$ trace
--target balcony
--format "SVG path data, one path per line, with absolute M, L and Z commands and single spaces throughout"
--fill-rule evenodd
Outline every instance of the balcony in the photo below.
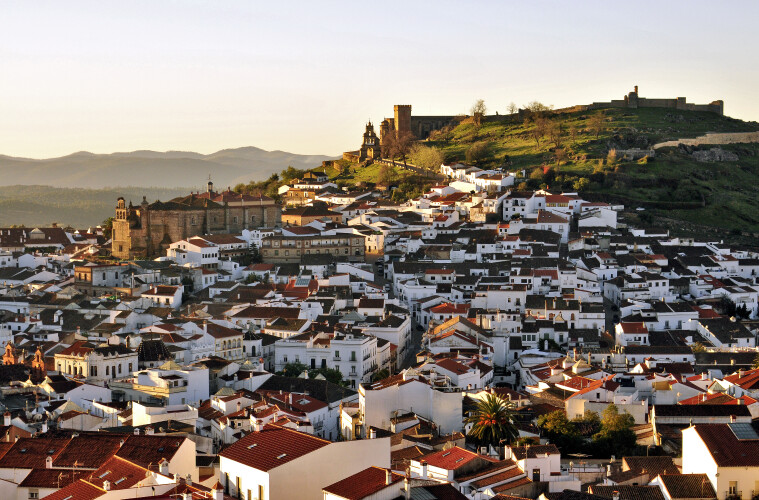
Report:
M 733 490 L 725 492 L 725 500 L 742 500 L 743 496 L 742 495 L 742 491 L 738 491 Z

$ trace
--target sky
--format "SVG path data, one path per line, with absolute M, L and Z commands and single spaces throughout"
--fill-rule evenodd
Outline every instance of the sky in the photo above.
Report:
M 0 154 L 38 158 L 56 157 L 84 150 L 96 153 L 139 150 L 183 150 L 207 153 L 245 145 L 304 154 L 336 154 L 359 147 L 365 122 L 392 116 L 393 104 L 411 104 L 414 115 L 467 113 L 476 99 L 484 99 L 489 113 L 505 112 L 510 102 L 520 105 L 536 100 L 559 107 L 620 98 L 638 84 L 641 97 L 687 97 L 689 102 L 704 103 L 723 98 L 727 115 L 748 120 L 759 120 L 756 20 L 759 16 L 759 2 L 645 1 L 628 2 L 590 1 L 385 1 L 381 2 L 176 0 L 0 1 Z

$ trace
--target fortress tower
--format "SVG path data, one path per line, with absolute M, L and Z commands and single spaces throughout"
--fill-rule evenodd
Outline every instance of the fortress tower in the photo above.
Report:
M 394 105 L 394 123 L 395 129 L 399 134 L 405 132 L 411 132 L 411 105 Z

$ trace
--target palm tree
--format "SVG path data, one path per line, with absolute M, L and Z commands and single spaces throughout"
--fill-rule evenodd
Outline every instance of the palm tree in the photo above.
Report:
M 493 393 L 489 393 L 477 403 L 474 411 L 465 418 L 465 423 L 474 424 L 468 435 L 482 445 L 500 446 L 504 442 L 510 443 L 519 436 L 514 422 L 513 403 L 505 400 Z

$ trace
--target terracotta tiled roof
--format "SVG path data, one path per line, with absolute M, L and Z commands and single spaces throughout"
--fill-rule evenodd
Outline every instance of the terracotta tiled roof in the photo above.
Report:
M 661 481 L 668 493 L 670 498 L 716 498 L 717 496 L 709 479 L 706 474 L 668 474 L 660 476 Z
M 421 459 L 428 463 L 428 465 L 448 470 L 457 470 L 473 460 L 486 458 L 485 457 L 457 446 L 449 449 L 436 452 L 426 456 Z
M 664 500 L 665 498 L 658 486 L 638 485 L 621 485 L 620 484 L 607 486 L 603 485 L 592 485 L 589 491 L 590 493 L 610 499 L 614 497 L 616 491 L 619 495 L 620 500 Z
M 697 424 L 694 429 L 703 441 L 707 449 L 718 466 L 725 467 L 759 467 L 759 440 L 739 440 L 727 424 Z
M 515 460 L 522 460 L 526 458 L 536 458 L 540 455 L 544 454 L 555 455 L 561 454 L 555 444 L 549 444 L 547 445 L 538 445 L 514 447 L 511 448 L 512 453 Z
M 86 481 L 82 480 L 77 481 L 43 498 L 46 500 L 92 500 L 105 494 L 105 490 Z
M 55 460 L 68 443 L 69 439 L 57 438 L 20 438 L 5 454 L 0 461 L 0 468 L 45 468 L 46 457 L 50 456 Z
M 324 488 L 323 491 L 349 500 L 360 500 L 370 496 L 390 486 L 386 482 L 388 469 L 373 466 Z M 404 476 L 391 472 L 390 485 L 397 483 L 403 480 Z
M 248 466 L 261 471 L 268 471 L 279 466 L 330 444 L 329 442 L 311 435 L 285 428 L 268 425 L 262 431 L 249 434 L 233 444 L 220 453 L 220 456 Z

